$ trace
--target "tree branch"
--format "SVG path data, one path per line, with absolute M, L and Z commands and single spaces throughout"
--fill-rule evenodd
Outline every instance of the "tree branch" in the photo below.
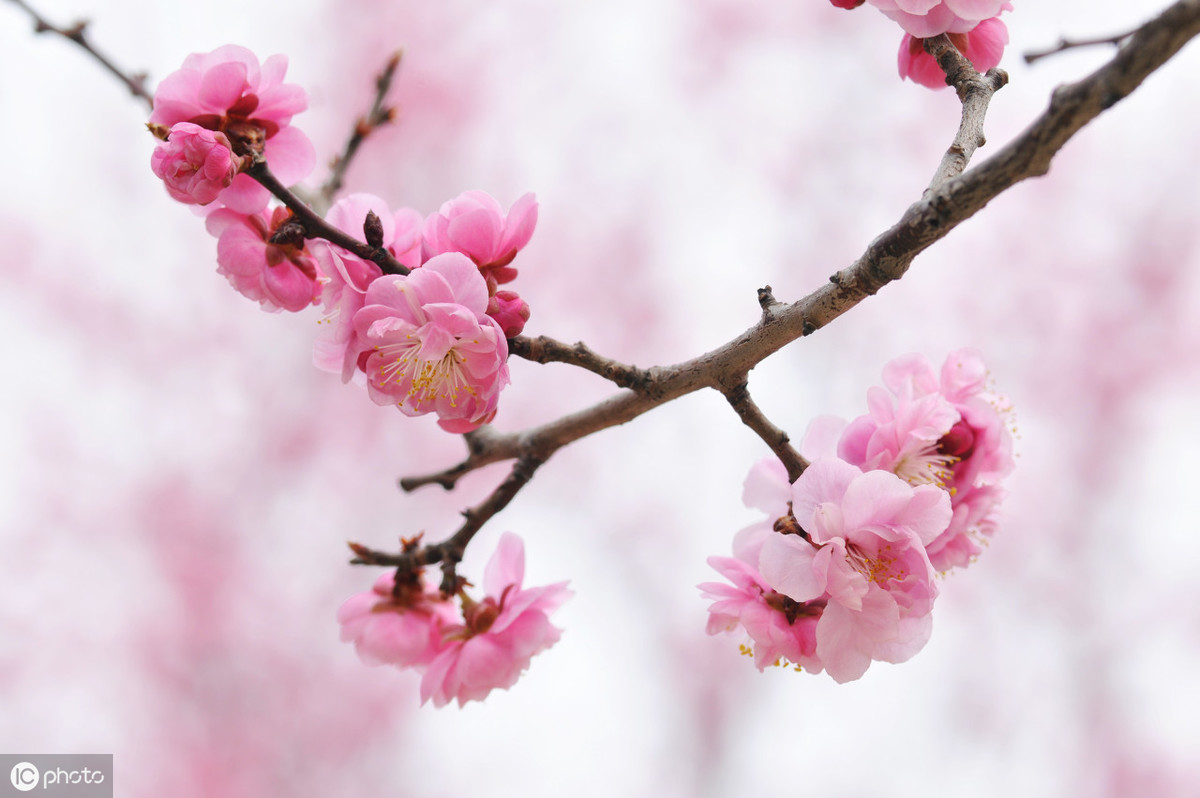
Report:
M 320 200 L 325 209 L 332 204 L 334 198 L 343 186 L 346 172 L 363 141 L 378 127 L 394 121 L 395 109 L 383 104 L 397 70 L 401 62 L 402 52 L 397 50 L 390 58 L 382 71 L 376 78 L 376 94 L 371 108 L 365 117 L 359 117 L 341 155 L 334 158 L 330 175 L 320 190 Z
M 994 68 L 981 76 L 956 48 L 946 34 L 923 40 L 925 51 L 936 59 L 947 76 L 947 82 L 954 87 L 962 104 L 962 116 L 958 131 L 934 175 L 927 190 L 931 191 L 965 170 L 976 149 L 987 143 L 982 128 L 992 96 L 1009 81 L 1006 71 Z
M 444 576 L 441 587 L 443 593 L 452 594 L 457 590 L 456 567 L 470 541 L 485 523 L 506 507 L 516 495 L 531 479 L 546 458 L 527 453 L 518 459 L 507 478 L 481 503 L 465 511 L 463 525 L 447 540 L 394 554 L 374 550 L 356 543 L 349 544 L 355 556 L 350 562 L 354 564 L 393 566 L 403 568 L 412 568 L 441 562 Z
M 1134 34 L 1138 28 L 1132 30 L 1105 37 L 1086 39 L 1072 40 L 1065 38 L 1060 38 L 1056 46 L 1039 51 L 1031 51 L 1024 54 L 1023 58 L 1028 65 L 1042 59 L 1065 51 L 1070 49 L 1103 45 L 1109 45 L 1118 46 Z
M 143 73 L 126 73 L 100 52 L 88 40 L 86 34 L 88 22 L 83 20 L 77 22 L 69 28 L 58 27 L 50 23 L 23 0 L 9 0 L 28 14 L 34 22 L 35 33 L 52 33 L 69 40 L 81 47 L 96 61 L 125 85 L 133 96 L 143 100 L 152 112 L 153 108 L 153 96 L 145 87 L 147 76 Z
M 265 160 L 258 158 L 244 172 L 265 187 L 293 213 L 296 219 L 304 228 L 306 238 L 319 238 L 324 239 L 378 265 L 384 273 L 406 275 L 411 271 L 402 264 L 385 248 L 372 246 L 329 224 L 308 205 L 279 181 L 270 170 Z
M 1086 78 L 1055 90 L 1047 110 L 1013 141 L 970 170 L 939 183 L 907 209 L 899 221 L 875 239 L 855 263 L 830 277 L 830 282 L 799 301 L 786 305 L 764 298 L 762 319 L 742 334 L 717 349 L 673 366 L 648 370 L 652 377 L 642 391 L 624 390 L 595 405 L 533 428 L 508 434 L 491 433 L 476 442 L 465 461 L 436 474 L 407 478 L 400 482 L 405 491 L 433 482 L 449 489 L 464 474 L 488 464 L 522 456 L 531 452 L 548 452 L 603 429 L 623 424 L 654 408 L 693 391 L 736 383 L 757 363 L 798 338 L 826 325 L 887 284 L 902 277 L 915 257 L 1018 182 L 1047 173 L 1053 158 L 1082 127 L 1126 96 L 1200 32 L 1200 0 L 1180 0 L 1138 29 L 1114 58 Z
M 810 463 L 790 443 L 790 438 L 786 432 L 771 422 L 753 400 L 749 393 L 747 381 L 743 380 L 729 386 L 723 386 L 721 390 L 729 403 L 745 424 L 753 430 L 768 446 L 787 468 L 789 484 L 795 482 Z
M 569 345 L 546 336 L 532 338 L 518 336 L 508 341 L 510 354 L 538 363 L 562 362 L 583 368 L 613 382 L 620 387 L 641 390 L 651 382 L 652 376 L 650 371 L 621 363 L 599 355 L 582 342 Z

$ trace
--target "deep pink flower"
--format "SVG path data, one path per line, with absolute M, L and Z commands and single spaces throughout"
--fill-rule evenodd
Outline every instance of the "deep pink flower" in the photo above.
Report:
M 363 307 L 354 314 L 355 352 L 360 367 L 366 373 L 369 394 L 378 404 L 395 404 L 408 416 L 436 413 L 444 430 L 463 433 L 490 421 L 496 412 L 500 390 L 509 383 L 507 342 L 498 324 L 486 314 L 488 299 L 487 285 L 477 268 L 463 254 L 449 253 L 433 257 L 407 276 L 385 275 L 373 281 L 367 290 Z
M 965 566 L 980 552 L 980 543 L 995 531 L 997 504 L 1004 494 L 998 483 L 1013 469 L 1012 440 L 1004 419 L 1008 401 L 986 389 L 987 370 L 977 350 L 961 349 L 949 354 L 939 375 L 922 355 L 908 355 L 885 365 L 883 376 L 889 392 L 875 387 L 868 393 L 870 412 L 848 424 L 839 443 L 838 456 L 864 469 L 883 469 L 893 472 L 911 484 L 936 484 L 951 493 L 954 516 L 947 529 L 926 547 L 933 565 L 939 571 Z
M 320 321 L 320 332 L 314 344 L 314 365 L 323 370 L 342 375 L 347 382 L 356 371 L 357 352 L 350 347 L 354 339 L 353 316 L 363 306 L 368 285 L 383 274 L 379 266 L 325 240 L 311 243 L 309 247 L 326 278 L 321 298 L 326 314 Z M 325 218 L 331 225 L 360 239 L 364 237 L 363 228 L 368 212 L 374 212 L 379 219 L 382 233 L 382 245 L 403 265 L 413 270 L 421 265 L 421 240 L 422 218 L 416 211 L 404 208 L 392 213 L 384 200 L 374 195 L 359 193 L 344 197 L 331 207 Z
M 826 602 L 816 626 L 816 655 L 836 682 L 860 678 L 873 659 L 900 663 L 915 654 L 927 641 L 931 628 L 930 613 L 938 590 L 925 548 L 951 521 L 950 501 L 946 492 L 928 484 L 914 488 L 886 471 L 863 472 L 842 460 L 828 459 L 813 462 L 792 486 L 792 524 L 777 525 L 778 532 L 767 537 L 760 551 L 759 572 L 769 587 L 800 604 L 822 600 Z
M 425 670 L 420 689 L 422 702 L 431 700 L 437 708 L 457 699 L 460 707 L 470 700 L 481 700 L 493 690 L 510 688 L 528 667 L 533 656 L 550 647 L 559 640 L 562 631 L 550 624 L 549 617 L 571 594 L 564 582 L 542 587 L 523 589 L 524 549 L 521 538 L 506 532 L 485 569 L 483 585 L 487 598 L 477 603 L 464 600 L 463 624 L 443 628 L 443 647 Z
M 469 191 L 443 204 L 438 213 L 426 218 L 424 233 L 424 254 L 426 258 L 448 252 L 459 252 L 469 257 L 487 277 L 490 291 L 494 293 L 495 286 L 512 281 L 518 272 L 508 265 L 531 238 L 537 221 L 537 202 L 533 193 L 525 194 L 515 202 L 506 216 L 496 199 L 481 191 Z
M 1003 9 L 1012 9 L 1007 0 L 867 0 L 870 4 L 898 23 L 910 35 L 917 38 L 928 38 L 944 33 L 967 33 L 983 21 L 998 16 Z
M 234 143 L 234 151 L 240 155 L 248 154 L 238 149 L 238 142 L 259 143 L 273 173 L 287 186 L 306 178 L 315 164 L 315 151 L 305 134 L 290 125 L 292 117 L 307 106 L 307 95 L 299 85 L 283 83 L 288 59 L 282 55 L 271 56 L 260 66 L 257 58 L 250 50 L 234 45 L 227 45 L 205 54 L 192 54 L 186 58 L 181 69 L 163 79 L 155 94 L 151 123 L 171 127 L 181 122 L 189 122 L 209 130 L 224 132 Z M 266 207 L 270 194 L 245 174 L 236 177 L 219 197 L 226 206 L 243 213 L 255 213 Z
M 218 269 L 240 293 L 260 303 L 263 309 L 274 312 L 282 309 L 297 312 L 317 302 L 320 296 L 322 276 L 313 258 L 303 245 L 269 243 L 269 238 L 291 217 L 286 208 L 278 207 L 270 213 L 241 214 L 227 208 L 217 209 L 205 219 L 210 234 L 218 237 Z
M 214 201 L 223 189 L 231 184 L 240 166 L 240 159 L 233 155 L 228 138 L 221 132 L 211 131 L 188 122 L 181 122 L 171 127 L 168 139 L 159 143 L 152 154 L 151 165 L 153 173 L 162 180 L 171 197 L 183 203 L 205 205 Z
M 862 5 L 867 0 L 831 0 L 832 5 L 839 8 L 846 9 L 853 9 Z
M 356 594 L 345 601 L 338 612 L 337 619 L 341 626 L 340 638 L 344 642 L 353 641 L 359 657 L 367 665 L 391 664 L 401 668 L 421 668 L 429 664 L 444 647 L 442 633 L 444 628 L 454 624 L 458 616 L 456 608 L 435 589 L 427 589 L 421 586 L 419 573 L 409 589 L 396 592 L 395 587 L 395 572 L 380 575 L 371 591 Z
M 513 338 L 522 332 L 525 324 L 530 317 L 530 309 L 527 303 L 518 296 L 515 292 L 507 290 L 500 290 L 490 297 L 487 308 L 487 314 L 499 324 L 506 338 Z
M 983 21 L 966 34 L 952 33 L 950 39 L 957 49 L 969 60 L 976 71 L 983 73 L 999 64 L 1008 40 L 1007 28 L 997 16 Z M 901 43 L 898 56 L 898 68 L 900 76 L 932 89 L 947 88 L 946 76 L 934 58 L 925 52 L 922 40 L 906 33 Z

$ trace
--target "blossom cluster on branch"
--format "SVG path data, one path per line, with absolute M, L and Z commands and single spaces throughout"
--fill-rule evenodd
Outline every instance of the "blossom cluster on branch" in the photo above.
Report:
M 877 387 L 868 392 L 869 412 L 848 423 L 829 415 L 813 420 L 800 451 L 813 461 L 792 484 L 779 460 L 762 461 L 748 474 L 744 490 L 745 503 L 768 514 L 766 519 L 739 532 L 733 544 L 734 557 L 711 557 L 709 563 L 732 583 L 704 583 L 699 587 L 710 600 L 708 633 L 743 631 L 750 642 L 742 647 L 760 669 L 787 663 L 818 674 L 822 669 L 840 683 L 861 677 L 873 660 L 904 662 L 922 648 L 931 634 L 936 572 L 969 565 L 996 528 L 997 504 L 1004 495 L 999 483 L 1013 468 L 1011 435 L 1006 425 L 1007 401 L 986 387 L 986 370 L 978 352 L 961 349 L 948 357 L 939 375 L 922 356 L 908 356 L 889 363 L 883 371 L 887 391 Z
M 315 203 L 288 188 L 309 175 L 316 163 L 313 146 L 291 120 L 308 105 L 304 89 L 284 82 L 287 60 L 280 54 L 262 61 L 234 44 L 189 57 L 152 95 L 94 51 L 81 34 L 36 22 L 79 43 L 152 107 L 149 129 L 159 139 L 150 166 L 173 199 L 194 207 L 215 239 L 218 268 L 235 289 L 270 311 L 324 309 L 313 359 L 318 367 L 363 385 L 372 400 L 412 416 L 434 413 L 443 429 L 464 435 L 469 456 L 443 472 L 400 480 L 405 491 L 433 483 L 450 489 L 462 475 L 491 463 L 514 460 L 511 473 L 482 503 L 467 510 L 459 530 L 440 543 L 405 537 L 396 555 L 352 543 L 354 563 L 389 567 L 372 589 L 349 598 L 338 614 L 343 636 L 366 662 L 419 671 L 423 701 L 461 704 L 512 686 L 534 656 L 560 639 L 548 616 L 570 595 L 565 583 L 524 589 L 524 548 L 519 538 L 506 532 L 484 573 L 484 599 L 472 599 L 456 568 L 475 533 L 507 505 L 558 448 L 696 390 L 715 388 L 775 456 L 750 471 L 743 500 L 767 516 L 734 537 L 733 556 L 709 558 L 729 583 L 705 582 L 709 634 L 741 631 L 759 669 L 786 663 L 845 682 L 863 676 L 872 661 L 904 662 L 922 648 L 930 636 L 938 573 L 969 566 L 995 531 L 1003 480 L 1013 467 L 1006 401 L 987 387 L 982 357 L 974 349 L 952 352 L 938 372 L 920 355 L 905 356 L 884 367 L 884 387 L 868 392 L 868 412 L 848 423 L 831 417 L 816 418 L 798 449 L 751 399 L 748 370 L 788 343 L 817 330 L 903 274 L 915 256 L 1012 184 L 1043 173 L 1062 144 L 1200 32 L 1200 0 L 1180 0 L 1156 19 L 1112 41 L 1128 42 L 1116 58 L 1088 78 L 1058 91 L 1049 110 L 1020 138 L 968 174 L 963 171 L 983 138 L 982 123 L 990 97 L 1008 78 L 995 69 L 1008 35 L 999 15 L 1012 7 L 1003 0 L 830 0 L 848 10 L 868 2 L 904 27 L 900 75 L 934 88 L 953 84 L 963 105 L 962 123 L 925 196 L 827 285 L 789 306 L 776 300 L 769 286 L 759 290 L 760 321 L 724 346 L 674 366 L 644 369 L 607 359 L 585 345 L 521 336 L 530 308 L 508 285 L 518 276 L 513 261 L 534 233 L 538 207 L 532 193 L 519 198 L 508 211 L 483 192 L 468 191 L 427 217 L 361 192 L 334 200 L 349 160 L 369 131 L 393 118 L 383 102 L 398 56 L 380 77 L 375 105 L 359 126 Z M 610 379 L 622 392 L 592 407 L 518 433 L 491 431 L 512 355 L 540 363 L 565 362 Z M 443 577 L 435 587 L 423 570 L 439 562 Z

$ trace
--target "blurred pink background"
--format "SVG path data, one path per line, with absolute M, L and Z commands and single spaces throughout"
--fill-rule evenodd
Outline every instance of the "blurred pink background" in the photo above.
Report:
M 427 419 L 409 420 L 309 365 L 317 314 L 264 315 L 215 274 L 215 241 L 151 176 L 144 109 L 68 42 L 35 35 L 17 7 L 0 4 L 0 152 L 6 153 L 0 208 L 4 474 L 0 498 L 0 752 L 115 753 L 118 795 L 139 796 L 853 796 L 1193 796 L 1199 783 L 1200 538 L 1190 453 L 1200 447 L 1200 283 L 1195 44 L 1066 147 L 1049 177 L 1017 186 L 920 258 L 905 279 L 753 371 L 750 385 L 761 406 L 796 438 L 817 414 L 859 415 L 885 361 L 914 350 L 937 362 L 958 346 L 978 346 L 1016 408 L 1020 453 L 1002 530 L 976 565 L 943 581 L 931 644 L 906 665 L 878 664 L 852 685 L 778 669 L 759 674 L 730 637 L 707 638 L 697 584 L 715 577 L 704 562 L 756 515 L 741 505 L 741 479 L 766 450 L 715 394 L 698 394 L 560 452 L 469 550 L 463 572 L 478 575 L 503 529 L 525 537 L 528 584 L 570 579 L 576 595 L 555 617 L 566 633 L 513 688 L 464 709 L 419 707 L 415 676 L 361 666 L 333 622 L 340 601 L 371 583 L 376 572 L 347 566 L 346 539 L 391 549 L 400 535 L 445 536 L 506 471 L 493 466 L 453 492 L 399 493 L 396 477 L 454 463 L 463 446 Z M 289 79 L 310 89 L 310 109 L 297 118 L 324 159 L 339 149 L 390 50 L 403 46 L 398 125 L 371 138 L 350 174 L 351 186 L 428 213 L 465 189 L 485 189 L 505 204 L 536 191 L 542 215 L 515 286 L 534 308 L 528 334 L 549 334 L 643 366 L 680 361 L 727 341 L 758 318 L 755 289 L 769 282 L 781 300 L 800 298 L 850 262 L 920 194 L 957 125 L 957 100 L 895 79 L 899 28 L 869 8 L 843 12 L 820 0 L 659 0 L 250 4 L 219 0 L 204 5 L 44 1 L 41 10 L 59 23 L 90 16 L 94 42 L 123 65 L 161 79 L 192 53 L 231 42 L 290 57 Z M 1025 66 L 1020 52 L 1131 27 L 1153 13 L 1128 3 L 1045 0 L 1007 14 L 1012 43 L 1003 63 L 1013 78 L 991 106 L 984 158 L 1043 109 L 1053 85 L 1081 76 L 1109 57 L 1104 47 Z M 519 361 L 496 425 L 517 429 L 609 395 L 598 377 Z

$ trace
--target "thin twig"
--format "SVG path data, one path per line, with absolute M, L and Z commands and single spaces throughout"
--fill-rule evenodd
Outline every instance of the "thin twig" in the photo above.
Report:
M 325 207 L 331 205 L 335 196 L 343 186 L 346 173 L 361 144 L 377 127 L 395 121 L 395 108 L 383 105 L 395 74 L 401 62 L 402 52 L 398 50 L 389 59 L 381 73 L 376 78 L 376 92 L 372 106 L 366 116 L 358 119 L 341 155 L 334 157 L 330 174 L 320 190 L 320 197 Z
M 899 221 L 875 239 L 855 263 L 830 277 L 830 282 L 799 301 L 781 308 L 767 299 L 762 318 L 744 333 L 713 351 L 677 365 L 654 369 L 651 381 L 643 391 L 624 390 L 588 408 L 520 432 L 488 435 L 475 443 L 464 462 L 435 474 L 408 478 L 400 483 L 407 491 L 428 483 L 452 487 L 463 475 L 488 464 L 520 457 L 528 452 L 551 451 L 600 430 L 622 424 L 689 392 L 732 384 L 749 369 L 790 342 L 823 327 L 906 272 L 915 257 L 1018 182 L 1046 174 L 1056 153 L 1086 124 L 1129 94 L 1200 32 L 1200 0 L 1180 0 L 1140 28 L 1107 64 L 1078 82 L 1057 88 L 1047 109 L 1021 135 L 970 170 L 941 183 L 908 208 Z
M 319 238 L 327 240 L 366 260 L 376 263 L 384 273 L 406 275 L 411 271 L 402 264 L 385 248 L 373 247 L 326 222 L 313 209 L 281 183 L 270 171 L 266 162 L 259 158 L 244 172 L 265 187 L 289 209 L 304 228 L 307 238 Z
M 750 395 L 747 382 L 743 380 L 721 389 L 727 400 L 743 422 L 761 438 L 787 468 L 789 482 L 795 482 L 810 463 L 791 445 L 789 435 L 769 420 Z
M 924 39 L 924 48 L 938 63 L 947 76 L 947 82 L 955 88 L 962 105 L 962 114 L 959 128 L 932 179 L 927 191 L 931 191 L 964 171 L 975 151 L 986 143 L 983 125 L 992 96 L 1008 82 L 1008 76 L 1005 71 L 993 68 L 981 76 L 956 48 L 946 34 Z
M 402 567 L 416 567 L 442 562 L 443 575 L 442 589 L 445 594 L 453 593 L 457 584 L 456 567 L 471 540 L 484 524 L 507 506 L 517 494 L 532 478 L 540 466 L 545 462 L 546 456 L 527 454 L 519 458 L 506 479 L 481 503 L 465 511 L 463 525 L 447 540 L 394 554 L 371 549 L 356 543 L 349 544 L 355 555 L 350 564 L 380 565 Z
M 1042 59 L 1071 49 L 1104 45 L 1120 46 L 1122 42 L 1129 38 L 1140 29 L 1136 27 L 1131 30 L 1119 34 L 1103 37 L 1073 40 L 1065 38 L 1060 38 L 1057 44 L 1053 47 L 1038 51 L 1027 52 L 1022 56 L 1028 65 Z
M 86 33 L 89 22 L 82 20 L 67 28 L 56 26 L 49 22 L 23 0 L 10 0 L 28 14 L 34 20 L 35 32 L 56 34 L 73 42 L 81 47 L 109 72 L 120 80 L 128 88 L 132 95 L 145 101 L 149 108 L 153 111 L 153 96 L 145 87 L 147 76 L 143 73 L 127 73 L 118 67 L 107 57 L 94 48 L 87 38 Z
M 562 362 L 583 368 L 613 382 L 620 387 L 638 390 L 649 384 L 652 378 L 650 371 L 621 363 L 597 354 L 581 341 L 570 345 L 545 336 L 534 338 L 518 336 L 508 341 L 510 354 L 538 363 Z

